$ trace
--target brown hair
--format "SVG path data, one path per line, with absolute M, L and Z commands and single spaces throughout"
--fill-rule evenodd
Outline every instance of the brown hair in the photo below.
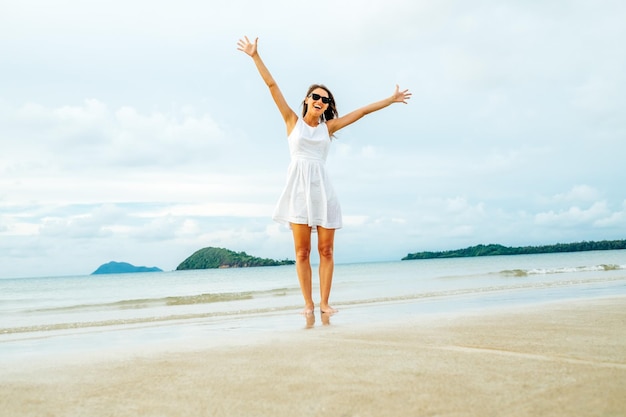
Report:
M 309 87 L 302 104 L 303 105 L 302 116 L 303 117 L 305 116 L 308 110 L 308 106 L 306 103 L 306 99 L 314 90 L 319 88 L 325 90 L 328 94 L 331 101 L 328 106 L 322 117 L 322 122 L 336 118 L 338 114 L 335 101 L 333 95 L 327 87 L 322 84 L 314 84 Z

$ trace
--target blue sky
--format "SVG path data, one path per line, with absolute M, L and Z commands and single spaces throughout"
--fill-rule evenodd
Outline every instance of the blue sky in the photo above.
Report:
M 388 107 L 339 132 L 327 163 L 344 212 L 344 228 L 336 234 L 336 262 L 397 260 L 411 251 L 455 249 L 484 242 L 515 246 L 626 238 L 626 192 L 623 184 L 626 149 L 626 3 L 618 1 L 318 1 L 314 5 L 283 0 L 211 2 L 191 1 L 60 1 L 4 0 L 0 10 L 0 277 L 88 274 L 111 259 L 170 270 L 199 248 L 213 245 L 270 258 L 293 258 L 290 230 L 271 222 L 272 209 L 283 186 L 289 158 L 283 123 L 250 58 L 235 49 L 240 36 L 259 37 L 259 50 L 290 104 L 297 109 L 310 83 L 323 82 L 333 91 L 341 114 L 390 95 L 397 84 L 414 92 L 410 104 Z

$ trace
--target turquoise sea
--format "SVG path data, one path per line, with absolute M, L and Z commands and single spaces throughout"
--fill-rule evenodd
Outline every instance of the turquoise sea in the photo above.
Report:
M 530 308 L 541 303 L 576 299 L 626 295 L 626 250 L 550 254 L 422 260 L 336 265 L 330 304 L 340 311 L 331 317 L 321 317 L 317 311 L 314 323 L 299 314 L 303 305 L 294 266 L 81 276 L 0 279 L 0 365 L 16 360 L 43 359 L 49 354 L 101 354 L 115 351 L 163 349 L 179 345 L 192 345 L 198 341 L 217 344 L 236 341 L 244 343 L 249 337 L 270 338 L 278 332 L 318 331 L 327 326 L 354 326 L 386 323 L 408 317 L 427 317 L 434 314 L 456 315 L 511 306 Z

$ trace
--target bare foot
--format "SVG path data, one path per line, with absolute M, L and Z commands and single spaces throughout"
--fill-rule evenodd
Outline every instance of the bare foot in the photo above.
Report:
M 301 314 L 306 316 L 313 315 L 314 311 L 314 305 L 308 305 L 302 310 Z
M 330 314 L 330 315 L 334 314 L 338 312 L 338 310 L 334 308 L 329 305 L 322 305 L 324 306 L 320 306 L 320 311 L 323 313 Z

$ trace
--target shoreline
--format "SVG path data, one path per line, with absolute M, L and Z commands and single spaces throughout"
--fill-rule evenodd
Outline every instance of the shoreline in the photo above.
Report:
M 0 334 L 0 373 L 4 366 L 17 363 L 27 366 L 46 364 L 50 355 L 60 362 L 64 359 L 103 358 L 108 360 L 142 354 L 147 352 L 155 354 L 201 346 L 206 348 L 257 343 L 277 335 L 299 334 L 302 329 L 313 329 L 326 326 L 368 330 L 375 327 L 390 327 L 413 320 L 427 323 L 446 317 L 463 317 L 475 314 L 498 314 L 510 309 L 517 310 L 541 308 L 546 304 L 611 297 L 626 297 L 623 278 L 614 282 L 603 280 L 598 288 L 592 280 L 565 287 L 559 285 L 536 288 L 503 288 L 493 287 L 479 292 L 462 290 L 425 293 L 425 297 L 412 295 L 395 297 L 386 300 L 368 299 L 356 303 L 352 302 L 335 304 L 341 313 L 325 319 L 317 310 L 313 321 L 302 315 L 300 306 L 239 310 L 225 315 L 202 312 L 187 315 L 157 316 L 143 320 L 119 320 L 57 324 L 35 329 Z
M 626 334 L 622 331 L 626 318 L 626 296 L 555 301 L 531 305 L 516 305 L 448 313 L 438 313 L 359 323 L 330 318 L 340 324 L 324 325 L 318 311 L 314 328 L 306 329 L 305 322 L 296 330 L 258 333 L 244 337 L 233 336 L 227 344 L 192 338 L 197 344 L 190 347 L 183 338 L 177 343 L 146 351 L 119 349 L 107 355 L 73 357 L 58 351 L 28 365 L 4 364 L 0 379 L 1 415 L 106 416 L 144 415 L 281 416 L 334 414 L 344 416 L 425 415 L 483 416 L 487 415 L 546 416 L 605 416 L 626 414 L 626 402 L 623 389 L 626 384 Z

